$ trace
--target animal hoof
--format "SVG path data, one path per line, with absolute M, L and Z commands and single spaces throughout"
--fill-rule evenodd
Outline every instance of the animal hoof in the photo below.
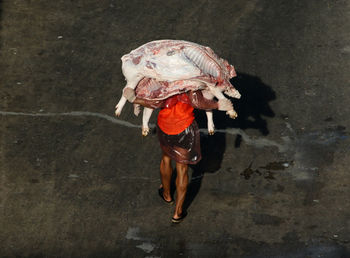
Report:
M 134 115 L 137 116 L 138 116 L 141 110 L 141 109 L 140 105 L 136 104 L 134 104 Z
M 142 134 L 143 136 L 147 136 L 149 132 L 149 128 L 142 128 Z
M 237 118 L 238 114 L 233 110 L 229 110 L 231 111 L 227 111 L 226 114 L 229 115 L 231 119 L 233 119 Z
M 241 94 L 236 90 L 235 90 L 232 95 L 233 98 L 240 99 L 241 98 Z
M 214 130 L 209 130 L 208 133 L 210 135 L 214 135 Z
M 239 99 L 241 98 L 241 95 L 238 90 L 234 89 L 231 88 L 231 89 L 225 91 L 224 93 L 229 96 L 234 98 Z
M 119 117 L 121 113 L 122 109 L 117 105 L 116 106 L 115 115 Z

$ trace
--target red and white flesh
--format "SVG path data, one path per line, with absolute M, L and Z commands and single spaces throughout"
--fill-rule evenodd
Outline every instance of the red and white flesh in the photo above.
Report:
M 187 41 L 177 40 L 160 40 L 147 43 L 125 55 L 121 58 L 122 62 L 122 71 L 127 83 L 125 87 L 134 89 L 137 97 L 150 100 L 161 100 L 180 93 L 192 90 L 202 90 L 204 97 L 210 99 L 217 98 L 218 100 L 226 98 L 223 93 L 231 97 L 240 98 L 240 94 L 233 86 L 229 80 L 236 75 L 235 68 L 225 60 L 217 56 L 211 48 Z M 148 122 L 153 110 L 148 108 L 144 108 L 143 119 L 142 134 L 147 135 L 149 131 Z M 214 134 L 214 125 L 211 111 L 207 111 L 208 125 L 208 130 L 209 134 Z M 119 116 L 126 102 L 126 98 L 122 96 L 116 107 L 115 115 Z M 233 108 L 226 112 L 233 119 L 238 116 Z M 135 106 L 135 114 L 139 113 L 141 107 Z

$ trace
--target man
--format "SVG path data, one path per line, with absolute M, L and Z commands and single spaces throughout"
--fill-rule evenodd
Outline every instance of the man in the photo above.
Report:
M 188 164 L 196 164 L 201 160 L 200 141 L 200 137 L 198 127 L 193 114 L 194 108 L 207 110 L 218 109 L 224 111 L 232 110 L 232 103 L 227 99 L 223 99 L 218 101 L 210 100 L 204 98 L 201 91 L 189 92 L 173 96 L 165 100 L 159 101 L 144 100 L 136 97 L 133 89 L 129 88 L 125 88 L 123 94 L 131 103 L 138 104 L 151 108 L 161 108 L 157 121 L 157 133 L 162 151 L 162 157 L 160 165 L 161 186 L 158 191 L 162 199 L 168 203 L 173 203 L 173 199 L 170 193 L 172 172 L 171 160 L 175 160 L 177 173 L 176 182 L 176 204 L 174 214 L 172 218 L 172 223 L 178 223 L 182 221 L 186 215 L 186 211 L 183 211 L 183 205 L 187 191 L 188 181 Z

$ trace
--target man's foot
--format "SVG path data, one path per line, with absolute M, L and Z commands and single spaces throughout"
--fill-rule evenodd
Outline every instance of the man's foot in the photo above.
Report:
M 185 217 L 187 216 L 187 212 L 182 212 L 182 213 L 180 216 L 176 216 L 172 217 L 172 223 L 176 224 L 182 222 Z
M 158 193 L 161 198 L 167 203 L 169 204 L 173 204 L 174 202 L 175 201 L 171 198 L 170 200 L 165 199 L 164 194 L 164 188 L 162 187 L 158 189 Z

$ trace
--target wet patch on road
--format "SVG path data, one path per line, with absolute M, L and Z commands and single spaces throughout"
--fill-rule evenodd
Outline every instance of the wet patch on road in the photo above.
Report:
M 156 247 L 156 245 L 151 242 L 149 238 L 140 237 L 140 228 L 136 227 L 130 227 L 127 232 L 126 235 L 126 239 L 131 240 L 138 241 L 138 244 L 136 244 L 136 248 L 138 248 L 142 250 L 146 253 L 148 254 L 152 252 Z M 142 243 L 139 244 L 140 240 Z
M 251 178 L 254 174 L 258 174 L 256 175 L 261 176 L 263 175 L 265 179 L 272 179 L 272 180 L 276 179 L 275 177 L 275 173 L 270 170 L 279 171 L 284 170 L 292 165 L 293 165 L 293 161 L 280 161 L 278 162 L 274 161 L 276 162 L 271 162 L 264 166 L 261 166 L 257 169 L 252 169 L 252 166 L 253 162 L 251 162 L 249 166 L 240 174 L 242 176 L 247 180 Z
M 284 161 L 281 161 L 277 162 L 271 162 L 264 166 L 260 167 L 261 168 L 267 170 L 283 170 L 289 167 L 293 162 L 291 161 L 292 162 Z
M 261 172 L 260 171 L 256 169 L 257 170 L 253 170 L 252 167 L 253 162 L 251 162 L 248 168 L 247 168 L 240 174 L 242 177 L 243 175 L 246 180 L 250 179 L 252 175 L 256 173 L 256 174 L 261 175 Z

